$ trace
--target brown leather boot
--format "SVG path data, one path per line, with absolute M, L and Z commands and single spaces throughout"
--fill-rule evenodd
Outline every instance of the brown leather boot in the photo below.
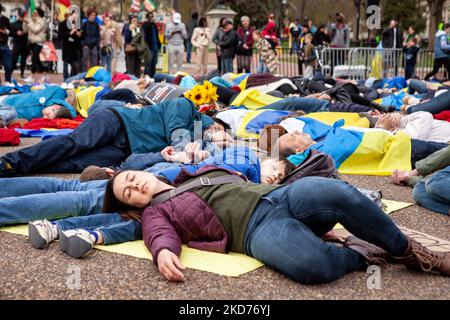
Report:
M 395 261 L 403 264 L 409 268 L 417 270 L 421 270 L 426 272 L 430 272 L 435 271 L 439 273 L 444 276 L 450 277 L 450 252 L 439 252 L 431 250 L 425 247 L 420 243 L 412 239 L 408 238 L 409 242 L 408 248 L 405 253 L 403 257 L 394 257 Z
M 361 254 L 369 265 L 375 265 L 386 266 L 389 256 L 388 252 L 381 248 L 373 244 L 367 242 L 354 236 L 348 236 L 345 242 L 344 246 L 349 248 Z

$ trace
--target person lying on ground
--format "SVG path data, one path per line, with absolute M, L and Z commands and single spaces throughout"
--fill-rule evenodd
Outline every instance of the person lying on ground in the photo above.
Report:
M 179 174 L 175 184 L 167 183 L 146 172 L 120 171 L 107 183 L 104 210 L 110 212 L 133 210 L 140 214 L 144 241 L 160 273 L 169 281 L 186 281 L 180 257 L 182 243 L 197 249 L 223 253 L 231 251 L 246 254 L 302 284 L 316 284 L 334 281 L 351 272 L 365 269 L 372 264 L 383 264 L 389 259 L 418 270 L 437 272 L 444 276 L 450 276 L 450 253 L 434 252 L 406 236 L 382 210 L 356 189 L 342 181 L 318 177 L 306 177 L 286 186 L 252 184 L 228 171 L 206 168 L 193 174 Z M 343 247 L 324 242 L 321 237 L 333 228 L 337 223 L 341 223 L 350 232 L 363 240 L 349 237 Z M 166 197 L 171 190 L 190 182 L 225 177 L 235 177 L 236 182 L 198 187 Z M 166 198 L 159 201 L 161 195 Z
M 450 122 L 434 119 L 432 113 L 421 111 L 419 111 L 408 115 L 404 115 L 400 113 L 395 113 L 385 114 L 378 117 L 375 127 L 385 129 L 394 133 L 401 131 L 406 132 L 411 138 L 426 141 L 430 141 L 448 143 L 450 142 Z
M 434 97 L 430 99 L 424 99 L 421 103 L 417 104 L 409 105 L 405 105 L 401 107 L 401 111 L 407 114 L 416 113 L 414 112 L 424 111 L 428 112 L 432 114 L 437 114 L 450 109 L 450 89 L 442 89 L 438 94 L 434 94 L 433 93 Z
M 76 117 L 76 111 L 74 107 L 74 92 L 72 91 L 67 92 L 63 89 L 57 86 L 51 86 L 44 89 L 26 93 L 11 95 L 2 100 L 0 104 L 0 119 L 4 126 L 16 118 L 30 120 L 43 117 L 48 119 L 63 118 L 71 119 Z
M 342 156 L 346 154 L 345 146 L 339 145 L 334 145 L 332 139 L 327 139 L 323 137 L 320 141 L 314 141 L 309 134 L 302 132 L 305 124 L 296 119 L 291 119 L 289 126 L 276 125 L 272 126 L 267 126 L 261 133 L 258 143 L 258 147 L 265 151 L 278 153 L 283 159 L 293 155 L 302 154 L 307 150 L 311 148 L 322 151 L 326 148 L 328 154 L 339 164 L 342 160 Z M 429 142 L 415 139 L 411 139 L 411 164 L 414 168 L 415 163 L 425 158 L 431 154 L 448 146 L 446 143 Z M 336 130 L 338 135 L 340 130 Z M 330 134 L 335 134 L 333 130 Z M 292 120 L 298 121 L 293 123 Z
M 80 228 L 97 233 L 96 242 L 92 242 L 91 249 L 94 244 L 111 244 L 139 239 L 139 233 L 140 227 L 120 220 L 117 215 L 112 217 L 98 216 L 92 216 L 100 212 L 107 180 L 86 181 L 57 179 L 59 178 L 24 177 L 18 178 L 0 179 L 0 185 L 5 185 L 0 192 L 0 225 L 7 225 L 32 221 L 29 226 L 31 244 L 36 248 L 41 248 L 57 238 L 59 234 L 51 231 L 55 228 L 64 231 Z M 228 148 L 214 157 L 193 165 L 179 165 L 175 163 L 162 169 L 158 164 L 162 161 L 172 161 L 182 159 L 188 156 L 188 152 L 175 152 L 173 147 L 167 147 L 160 153 L 153 155 L 154 166 L 146 170 L 173 182 L 181 170 L 192 173 L 206 166 L 215 165 L 223 169 L 239 172 L 255 183 L 280 183 L 284 177 L 290 176 L 290 181 L 297 179 L 305 174 L 296 170 L 292 165 L 288 166 L 286 161 L 281 165 L 281 160 L 276 166 L 272 159 L 268 159 L 261 164 L 255 154 L 249 148 L 237 147 Z M 88 168 L 90 172 L 84 174 L 97 179 L 105 179 L 114 174 L 114 170 L 100 170 L 99 176 L 97 168 L 92 169 Z M 320 166 L 320 175 L 332 175 L 335 169 L 332 160 Z M 43 219 L 54 220 L 69 216 L 74 216 L 65 221 L 61 220 L 51 223 Z M 204 155 L 195 149 L 191 160 Z M 308 170 L 308 174 L 314 174 L 314 171 Z M 80 257 L 88 252 L 84 253 L 74 257 Z M 81 231 L 81 236 L 86 233 Z
M 303 81 L 302 92 L 315 93 L 321 93 L 326 94 L 332 98 L 335 102 L 344 103 L 351 103 L 360 105 L 372 108 L 380 111 L 387 112 L 392 111 L 392 108 L 382 106 L 372 101 L 379 96 L 368 94 L 367 88 L 358 87 L 355 84 L 349 83 L 338 84 L 334 86 L 328 85 L 321 81 L 310 81 L 304 82 Z
M 414 187 L 413 192 L 413 197 L 418 204 L 430 210 L 441 213 L 446 215 L 450 215 L 450 146 L 449 146 L 432 154 L 426 158 L 417 162 L 414 170 L 410 171 L 400 171 L 396 170 L 392 175 L 392 179 L 395 184 L 402 185 L 408 184 L 409 186 Z
M 158 152 L 167 146 L 172 145 L 182 149 L 188 142 L 198 139 L 194 135 L 210 134 L 219 131 L 224 131 L 223 126 L 215 122 L 209 117 L 199 113 L 194 106 L 192 102 L 184 98 L 164 102 L 160 105 L 148 106 L 141 108 L 126 108 L 123 102 L 111 101 L 102 102 L 111 106 L 94 111 L 80 126 L 67 135 L 54 137 L 32 146 L 9 153 L 0 158 L 0 177 L 13 176 L 20 173 L 50 172 L 54 173 L 71 172 L 80 172 L 89 165 L 108 166 L 117 166 L 132 153 L 139 153 Z M 197 126 L 197 131 L 193 132 Z

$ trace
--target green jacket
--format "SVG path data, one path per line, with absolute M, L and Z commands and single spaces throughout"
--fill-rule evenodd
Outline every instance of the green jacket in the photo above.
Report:
M 418 183 L 420 179 L 437 171 L 445 168 L 450 166 L 450 144 L 449 146 L 436 152 L 432 154 L 426 158 L 416 163 L 416 169 L 421 176 L 414 176 L 409 179 L 409 185 L 413 186 Z
M 137 48 L 137 53 L 139 54 L 139 58 L 143 60 L 145 65 L 149 63 L 151 59 L 151 53 L 147 43 L 146 43 L 144 35 L 141 31 L 139 34 L 138 34 L 134 37 L 133 38 L 131 43 Z

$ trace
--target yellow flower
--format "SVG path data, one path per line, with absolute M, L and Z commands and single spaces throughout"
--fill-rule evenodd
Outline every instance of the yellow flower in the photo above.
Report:
M 191 90 L 190 99 L 192 100 L 194 104 L 198 106 L 204 104 L 205 97 L 205 93 L 204 92 L 199 86 L 196 86 L 192 89 Z

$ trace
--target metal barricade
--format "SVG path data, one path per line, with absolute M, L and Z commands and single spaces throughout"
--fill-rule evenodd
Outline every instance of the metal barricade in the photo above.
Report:
M 276 73 L 288 77 L 293 77 L 297 76 L 302 73 L 301 68 L 300 70 L 301 65 L 299 62 L 299 55 L 302 51 L 299 49 L 295 49 L 278 47 L 275 49 L 279 62 L 278 69 Z M 252 57 L 251 69 L 252 73 L 261 72 L 263 71 L 258 69 L 260 62 L 260 56 L 256 48 Z
M 363 47 L 349 48 L 340 48 L 316 47 L 315 52 L 317 58 L 317 67 L 326 77 L 339 78 L 344 78 L 354 80 L 366 79 L 370 77 L 379 78 L 383 78 L 397 76 L 405 76 L 405 56 L 402 49 L 383 49 Z M 303 75 L 303 63 L 299 58 L 303 50 L 296 49 L 276 47 L 279 64 L 276 74 L 288 77 L 294 77 Z M 421 50 L 418 55 L 414 76 L 423 79 L 428 73 L 432 71 L 434 62 L 434 50 Z M 260 56 L 255 48 L 252 60 L 251 71 L 254 73 L 259 72 Z M 442 79 L 449 78 L 443 66 L 435 77 Z

